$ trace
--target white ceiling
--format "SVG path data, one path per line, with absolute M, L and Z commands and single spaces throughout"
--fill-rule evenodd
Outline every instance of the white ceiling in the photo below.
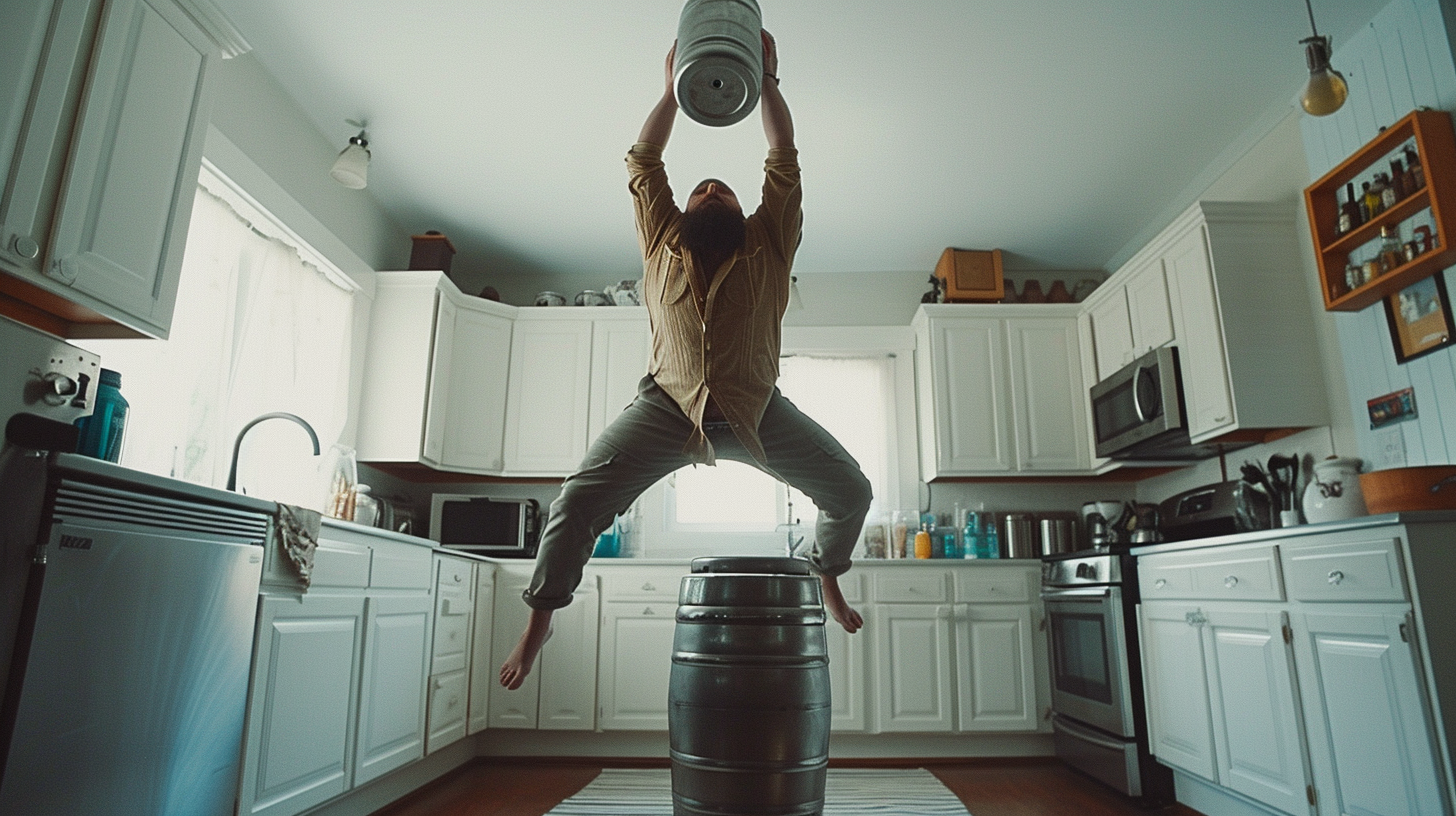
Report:
M 781 87 L 794 116 L 804 178 L 805 233 L 796 272 L 928 272 L 946 246 L 1004 249 L 1013 268 L 1104 269 L 1240 135 L 1290 108 L 1306 74 L 1299 39 L 1310 33 L 1302 0 L 760 0 L 766 25 L 779 42 Z M 641 274 L 622 159 L 663 87 L 663 59 L 675 36 L 681 0 L 414 0 L 216 0 L 254 48 L 254 55 L 341 148 L 352 131 L 344 119 L 367 119 L 373 159 L 367 189 L 409 233 L 441 229 L 457 247 L 456 268 L 468 272 L 583 274 L 598 282 Z M 729 128 L 708 128 L 680 115 L 666 158 L 680 201 L 697 180 L 710 175 L 728 180 L 750 209 L 757 204 L 765 144 L 757 114 Z M 1341 45 L 1388 0 L 1315 0 L 1316 22 Z

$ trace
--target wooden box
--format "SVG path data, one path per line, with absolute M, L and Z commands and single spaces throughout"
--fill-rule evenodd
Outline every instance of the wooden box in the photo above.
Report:
M 444 272 L 448 275 L 455 249 L 447 237 L 436 231 L 427 231 L 424 235 L 412 235 L 412 249 L 408 267 L 409 270 L 427 270 Z
M 1004 296 L 1004 283 L 1001 250 L 997 249 L 987 251 L 946 248 L 942 254 L 936 267 L 934 276 L 942 281 L 945 302 L 1000 302 Z

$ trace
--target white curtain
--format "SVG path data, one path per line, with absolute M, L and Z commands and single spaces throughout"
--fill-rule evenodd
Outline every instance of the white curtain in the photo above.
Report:
M 198 187 L 171 331 L 168 341 L 91 341 L 85 345 L 102 355 L 102 366 L 122 373 L 122 393 L 130 404 L 121 463 L 138 469 L 220 487 L 225 484 L 235 436 L 248 421 L 266 412 L 283 411 L 303 417 L 316 431 L 326 454 L 347 421 L 354 293 L 301 257 L 298 250 L 276 237 L 265 237 L 220 197 Z M 317 471 L 323 457 L 315 458 L 305 431 L 294 423 L 274 419 L 258 426 L 248 434 L 237 481 L 251 494 L 321 509 L 324 494 Z

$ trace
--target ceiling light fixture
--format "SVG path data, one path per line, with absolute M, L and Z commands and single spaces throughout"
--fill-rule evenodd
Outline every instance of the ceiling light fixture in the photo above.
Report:
M 1322 116 L 1332 114 L 1343 105 L 1348 95 L 1348 86 L 1342 74 L 1330 67 L 1331 39 L 1327 36 L 1318 36 L 1310 0 L 1305 0 L 1311 24 L 1312 36 L 1299 41 L 1304 45 L 1310 76 L 1300 95 L 1301 106 L 1311 115 Z
M 347 123 L 360 129 L 358 135 L 349 138 L 348 144 L 340 153 L 330 171 L 331 176 L 343 186 L 352 189 L 363 189 L 367 183 L 367 172 L 371 157 L 366 136 L 365 123 L 346 119 Z

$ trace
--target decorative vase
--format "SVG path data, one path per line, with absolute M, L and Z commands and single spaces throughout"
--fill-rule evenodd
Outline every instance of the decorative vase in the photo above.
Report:
M 1331 457 L 1314 465 L 1314 476 L 1304 490 L 1302 501 L 1304 514 L 1308 522 L 1313 523 L 1353 518 L 1366 515 L 1367 511 L 1358 474 L 1362 459 Z

